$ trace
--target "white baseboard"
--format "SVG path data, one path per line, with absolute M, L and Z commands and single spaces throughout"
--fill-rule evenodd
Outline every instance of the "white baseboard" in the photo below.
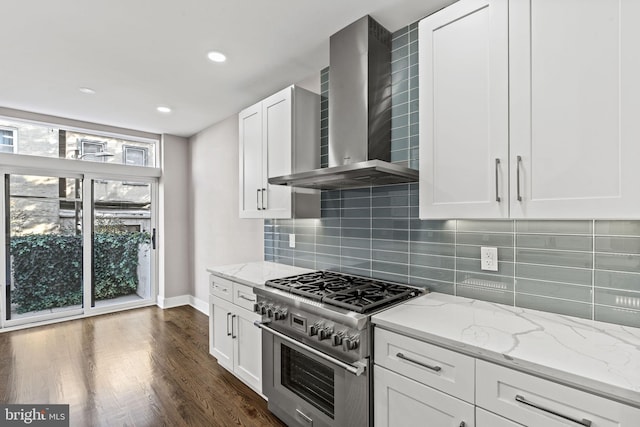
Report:
M 164 309 L 176 307 L 184 305 L 190 305 L 190 301 L 191 295 L 183 295 L 179 296 L 166 298 L 158 296 L 157 300 L 157 304 L 160 308 Z
M 190 300 L 189 304 L 196 309 L 206 315 L 209 316 L 209 306 L 208 302 L 195 297 L 190 295 Z
M 160 308 L 165 309 L 186 305 L 189 305 L 208 316 L 209 314 L 209 304 L 205 301 L 195 297 L 191 295 L 181 295 L 175 297 L 165 298 L 158 296 L 158 300 L 157 304 Z

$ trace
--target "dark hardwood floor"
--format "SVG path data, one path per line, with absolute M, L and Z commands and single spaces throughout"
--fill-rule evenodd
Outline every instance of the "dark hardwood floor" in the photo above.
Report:
M 221 367 L 208 351 L 208 317 L 188 306 L 164 310 L 150 307 L 0 334 L 0 403 L 69 404 L 71 426 L 284 426 L 269 410 L 263 399 Z

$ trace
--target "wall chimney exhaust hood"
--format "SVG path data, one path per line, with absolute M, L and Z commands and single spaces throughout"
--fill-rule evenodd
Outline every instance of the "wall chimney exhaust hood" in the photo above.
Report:
M 277 177 L 269 178 L 269 184 L 321 189 L 338 189 L 353 188 L 418 181 L 418 171 L 398 164 L 391 164 L 391 33 L 369 16 L 365 16 L 332 36 L 330 42 L 329 115 L 329 167 Z

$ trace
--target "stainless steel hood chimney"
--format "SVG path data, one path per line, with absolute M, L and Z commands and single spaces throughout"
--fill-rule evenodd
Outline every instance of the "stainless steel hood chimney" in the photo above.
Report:
M 334 189 L 353 188 L 398 183 L 414 182 L 418 180 L 418 171 L 398 164 L 391 164 L 391 33 L 369 16 L 365 16 L 332 36 L 330 42 L 329 115 L 329 167 L 285 176 L 269 178 L 270 184 L 321 189 Z

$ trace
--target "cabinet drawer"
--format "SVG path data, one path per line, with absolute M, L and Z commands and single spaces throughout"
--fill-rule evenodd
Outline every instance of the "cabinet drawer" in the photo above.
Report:
M 209 278 L 210 290 L 210 294 L 216 296 L 220 298 L 228 301 L 232 301 L 233 286 L 233 282 L 223 278 L 214 275 L 210 275 Z
M 476 408 L 476 427 L 522 427 L 522 425 L 509 420 L 477 407 Z
M 474 403 L 474 389 L 475 359 L 431 344 L 382 329 L 376 328 L 375 333 L 374 358 L 375 363 L 432 387 L 471 403 Z
M 474 427 L 474 406 L 470 404 L 429 387 L 379 366 L 374 366 L 374 423 L 376 427 L 432 426 L 453 427 L 463 426 L 468 427 Z
M 476 366 L 477 370 L 476 393 L 476 405 L 530 427 L 550 427 L 590 425 L 592 427 L 618 427 L 637 426 L 640 419 L 640 409 L 635 408 L 581 391 L 576 389 L 497 365 L 478 360 Z
M 249 286 L 244 285 L 237 283 L 233 283 L 233 302 L 237 305 L 246 309 L 253 312 L 254 308 L 254 304 L 256 301 L 256 296 L 253 292 L 253 288 Z

